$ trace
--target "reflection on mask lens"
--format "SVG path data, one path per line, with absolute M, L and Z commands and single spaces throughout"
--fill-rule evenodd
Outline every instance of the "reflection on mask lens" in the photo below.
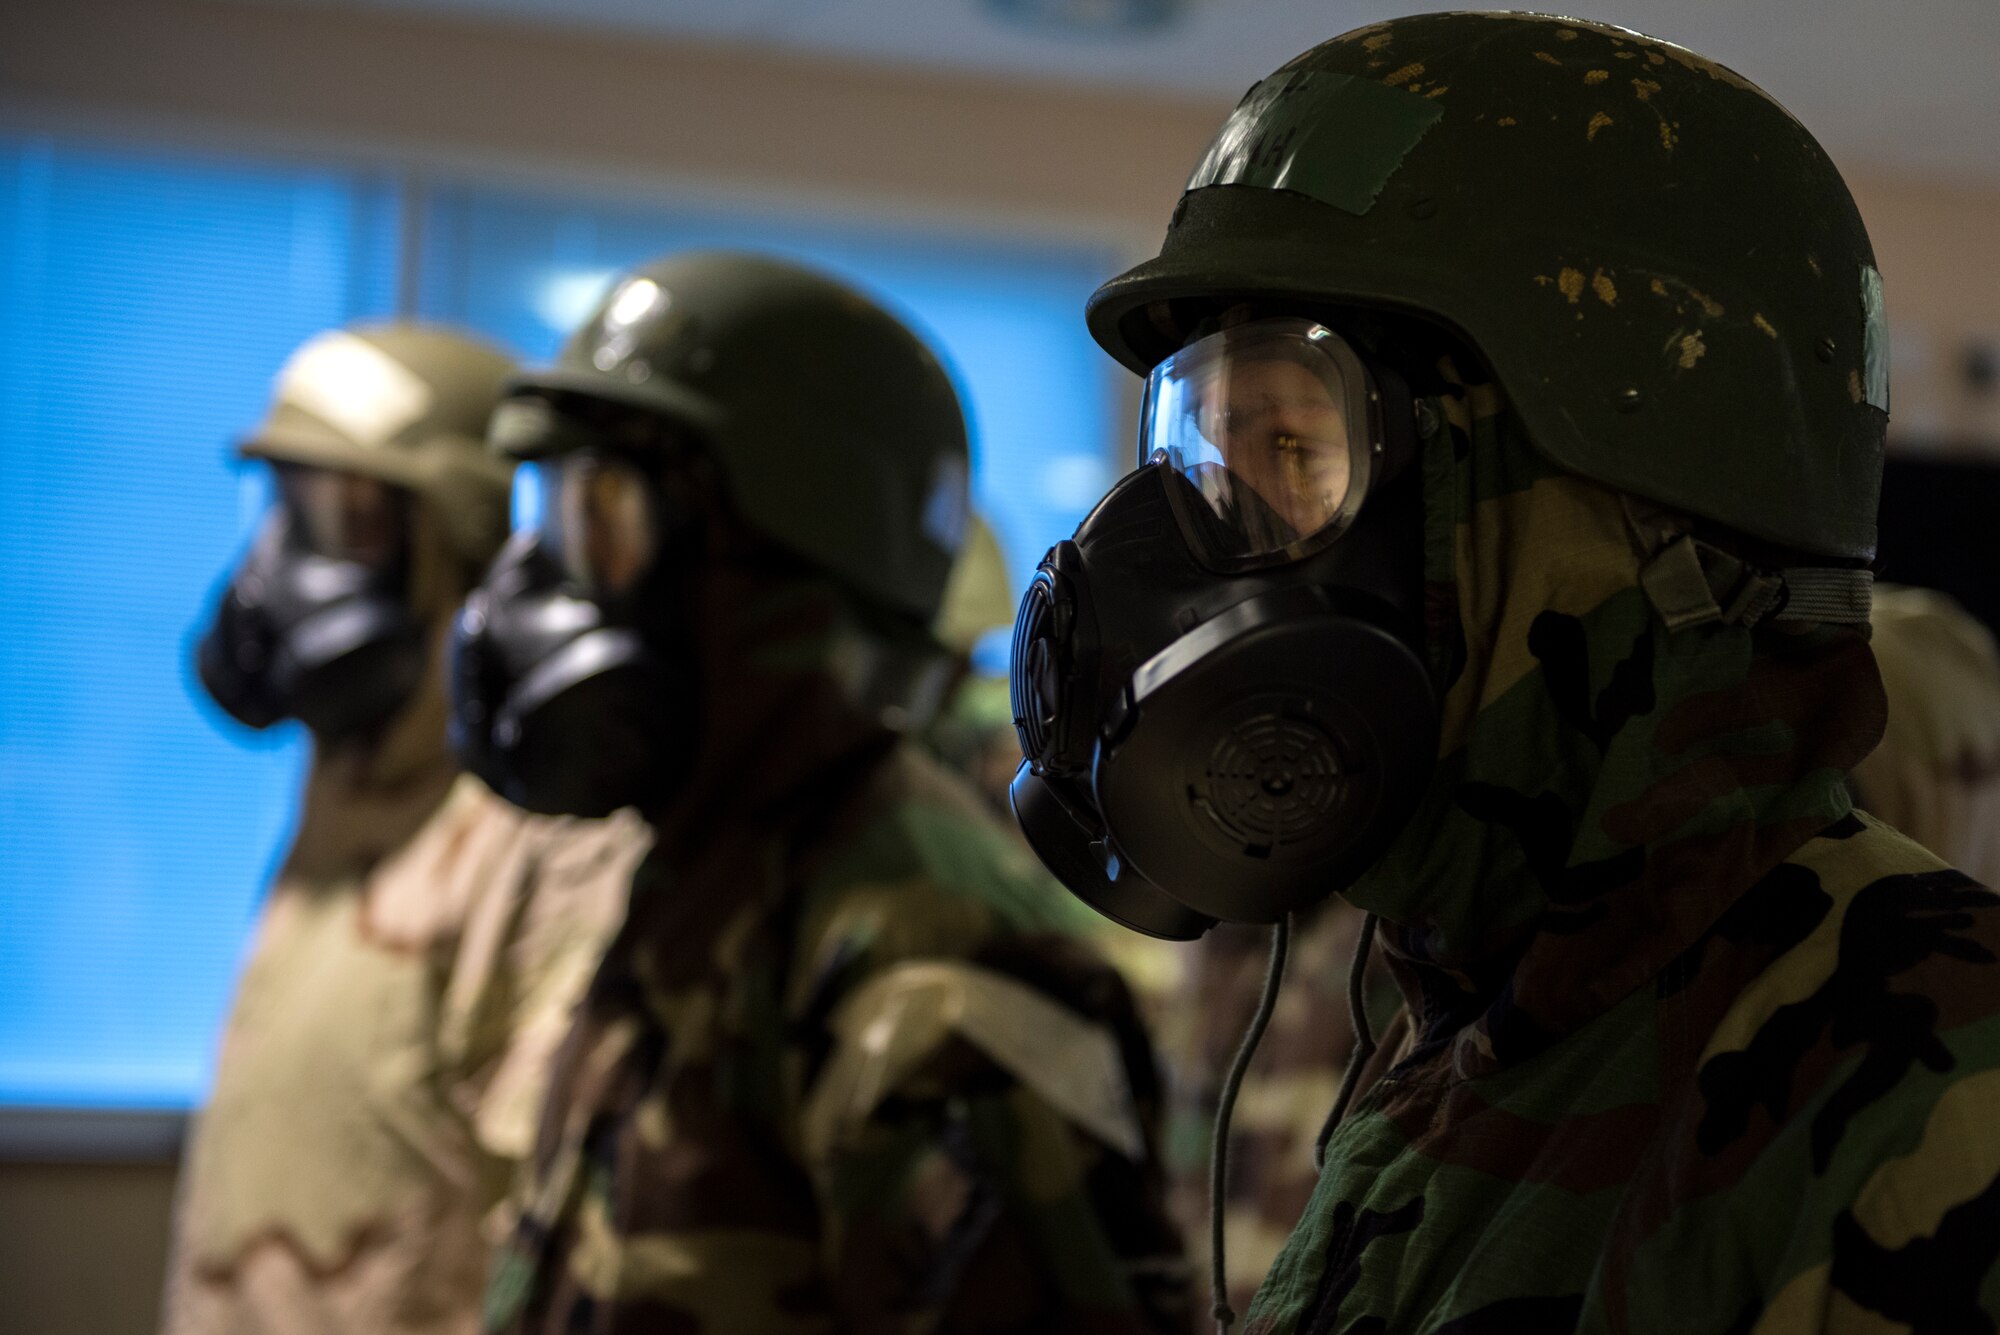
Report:
M 1253 558 L 1293 550 L 1317 535 L 1343 527 L 1358 508 L 1367 484 L 1368 385 L 1358 360 L 1340 339 L 1325 328 L 1299 318 L 1256 321 L 1198 340 L 1156 369 L 1150 378 L 1142 444 L 1142 462 L 1160 460 L 1184 475 L 1220 524 L 1201 535 L 1203 545 L 1233 558 Z
M 659 545 L 651 486 L 644 471 L 624 459 L 585 451 L 542 462 L 537 469 L 538 509 L 544 544 L 571 580 L 594 593 L 619 594 L 629 592 L 651 565 Z
M 1313 533 L 1336 516 L 1347 491 L 1350 472 L 1346 424 L 1323 380 L 1298 362 L 1274 358 L 1247 360 L 1211 376 L 1198 397 L 1201 436 L 1222 454 L 1223 466 L 1237 484 L 1249 487 L 1300 537 Z
M 403 558 L 407 536 L 408 507 L 406 492 L 381 480 L 349 472 L 283 462 L 275 466 L 279 497 L 294 519 L 307 546 L 316 553 L 333 559 L 352 561 L 376 570 L 387 569 Z

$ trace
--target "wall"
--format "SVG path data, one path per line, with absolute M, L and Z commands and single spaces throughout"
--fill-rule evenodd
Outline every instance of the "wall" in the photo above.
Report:
M 148 1335 L 154 1328 L 167 1250 L 167 1223 L 175 1176 L 172 1163 L 0 1162 L 0 1335 Z
M 1138 257 L 1158 238 L 1186 173 L 1227 108 L 1223 101 L 1020 84 L 815 61 L 753 51 L 262 0 L 67 0 L 61 5 L 13 5 L 0 14 L 0 123 L 403 164 L 416 168 L 574 182 L 596 189 L 923 219 L 990 229 L 1089 234 Z M 1923 179 L 1844 162 L 1871 228 L 1886 281 L 1896 349 L 1897 434 L 1946 444 L 1976 440 L 2000 452 L 2000 393 L 1967 394 L 1960 371 L 1968 342 L 2000 346 L 2000 183 Z

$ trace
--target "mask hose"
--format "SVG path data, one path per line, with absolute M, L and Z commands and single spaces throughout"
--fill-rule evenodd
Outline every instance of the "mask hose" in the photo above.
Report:
M 1355 1043 L 1340 1084 L 1334 1104 L 1315 1141 L 1314 1162 L 1316 1171 L 1323 1171 L 1328 1143 L 1347 1112 L 1358 1087 L 1360 1073 L 1376 1051 L 1376 1041 L 1366 1007 L 1365 974 L 1378 924 L 1377 918 L 1371 913 L 1365 918 L 1350 966 L 1347 996 L 1350 1020 L 1355 1036 Z
M 1272 1016 L 1279 993 L 1289 947 L 1291 921 L 1289 916 L 1273 925 L 1269 960 L 1260 1000 L 1229 1069 L 1219 1101 L 1211 1140 L 1209 1222 L 1210 1226 L 1212 1317 L 1219 1335 L 1228 1335 L 1237 1315 L 1228 1304 L 1225 1258 L 1225 1203 L 1229 1124 L 1246 1071 Z

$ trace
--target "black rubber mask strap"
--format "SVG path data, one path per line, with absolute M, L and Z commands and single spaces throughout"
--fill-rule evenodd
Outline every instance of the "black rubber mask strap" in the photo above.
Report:
M 1225 1249 L 1225 1216 L 1229 1125 L 1245 1074 L 1272 1016 L 1281 987 L 1291 932 L 1290 915 L 1272 927 L 1270 958 L 1259 1002 L 1228 1072 L 1218 1105 L 1211 1144 L 1209 1200 L 1211 1311 L 1219 1335 L 1228 1335 L 1236 1316 L 1228 1301 Z
M 1316 1171 L 1323 1171 L 1328 1143 L 1349 1109 L 1356 1092 L 1361 1072 L 1376 1051 L 1376 1040 L 1366 1007 L 1365 974 L 1378 924 L 1376 916 L 1370 913 L 1365 919 L 1350 966 L 1348 982 L 1348 1006 L 1355 1042 L 1341 1080 L 1336 1099 L 1315 1141 L 1314 1162 Z

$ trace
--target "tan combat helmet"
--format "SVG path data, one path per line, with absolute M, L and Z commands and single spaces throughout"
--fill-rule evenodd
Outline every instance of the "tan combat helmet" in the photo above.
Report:
M 507 535 L 511 463 L 487 452 L 484 441 L 487 421 L 514 364 L 494 345 L 462 331 L 412 321 L 358 325 L 317 335 L 301 346 L 279 371 L 269 414 L 240 447 L 245 457 L 351 471 L 409 489 L 430 504 L 454 548 L 470 563 L 485 564 Z

